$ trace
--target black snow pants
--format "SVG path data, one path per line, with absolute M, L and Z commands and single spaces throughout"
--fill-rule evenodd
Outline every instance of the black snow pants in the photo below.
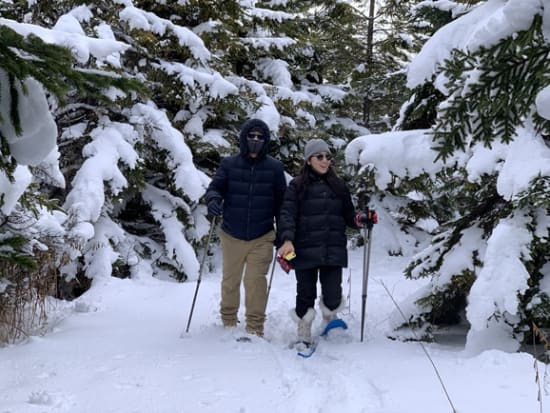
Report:
M 336 309 L 340 304 L 342 297 L 342 267 L 332 266 L 323 266 L 317 268 L 297 270 L 295 272 L 297 283 L 296 308 L 296 314 L 299 318 L 303 317 L 309 308 L 314 308 L 315 301 L 317 296 L 317 281 L 319 278 L 321 285 L 321 292 L 324 305 L 330 310 Z

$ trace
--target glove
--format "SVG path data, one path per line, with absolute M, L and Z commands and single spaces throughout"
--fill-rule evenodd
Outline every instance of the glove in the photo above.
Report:
M 216 217 L 221 216 L 223 211 L 222 204 L 221 200 L 218 198 L 213 198 L 207 205 L 208 214 L 213 217 Z
M 378 217 L 375 211 L 368 208 L 364 211 L 361 211 L 356 214 L 355 218 L 355 222 L 358 227 L 362 227 L 366 225 L 368 228 L 372 228 L 373 224 L 377 224 L 378 222 Z
M 378 218 L 377 214 L 375 210 L 369 209 L 367 207 L 366 213 L 367 217 L 365 222 L 368 224 L 369 222 L 372 226 L 372 224 L 377 224 L 378 222 Z

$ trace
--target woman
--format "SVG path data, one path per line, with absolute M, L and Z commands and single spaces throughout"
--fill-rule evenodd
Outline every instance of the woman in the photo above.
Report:
M 291 261 L 295 272 L 297 283 L 296 308 L 291 311 L 291 316 L 298 324 L 297 342 L 309 346 L 312 342 L 311 329 L 315 314 L 314 305 L 317 294 L 316 288 L 318 278 L 321 284 L 320 308 L 325 323 L 336 318 L 336 313 L 344 308 L 342 296 L 342 268 L 348 265 L 346 226 L 356 229 L 362 228 L 361 219 L 356 222 L 356 216 L 350 193 L 343 180 L 337 176 L 331 164 L 331 155 L 327 143 L 320 139 L 312 139 L 305 145 L 305 162 L 297 177 L 290 182 L 285 194 L 278 224 L 278 237 L 283 244 L 278 250 L 278 255 L 284 257 L 293 252 L 297 255 Z

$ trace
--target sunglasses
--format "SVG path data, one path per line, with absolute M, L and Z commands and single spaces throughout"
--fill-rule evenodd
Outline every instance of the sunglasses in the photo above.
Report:
M 316 154 L 318 155 L 314 155 L 314 156 L 317 160 L 322 161 L 325 159 L 328 161 L 331 161 L 332 157 L 331 155 L 327 154 Z
M 263 134 L 260 132 L 250 132 L 247 137 L 249 138 L 247 139 L 258 140 L 263 140 L 264 138 Z

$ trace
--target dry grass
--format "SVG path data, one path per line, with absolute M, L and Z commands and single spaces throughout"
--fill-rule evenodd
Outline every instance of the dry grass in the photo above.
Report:
M 533 322 L 532 325 L 532 331 L 533 335 L 532 339 L 533 345 L 533 353 L 534 361 L 533 365 L 535 372 L 535 381 L 538 387 L 537 398 L 539 405 L 540 409 L 540 413 L 543 413 L 543 405 L 542 398 L 543 400 L 542 388 L 538 365 L 539 365 L 539 357 L 544 361 L 546 366 L 548 365 L 548 353 L 550 346 L 546 333 L 542 330 Z M 544 349 L 544 353 L 541 358 L 541 356 L 537 354 L 537 343 L 541 343 Z M 544 377 L 544 381 L 546 384 L 547 375 L 547 371 L 545 367 Z
M 51 249 L 46 251 L 36 251 L 35 256 L 38 265 L 36 270 L 31 271 L 11 262 L 0 261 L 0 281 L 6 283 L 0 292 L 0 345 L 18 342 L 41 329 L 47 323 L 47 298 L 56 295 L 57 269 L 55 251 Z

